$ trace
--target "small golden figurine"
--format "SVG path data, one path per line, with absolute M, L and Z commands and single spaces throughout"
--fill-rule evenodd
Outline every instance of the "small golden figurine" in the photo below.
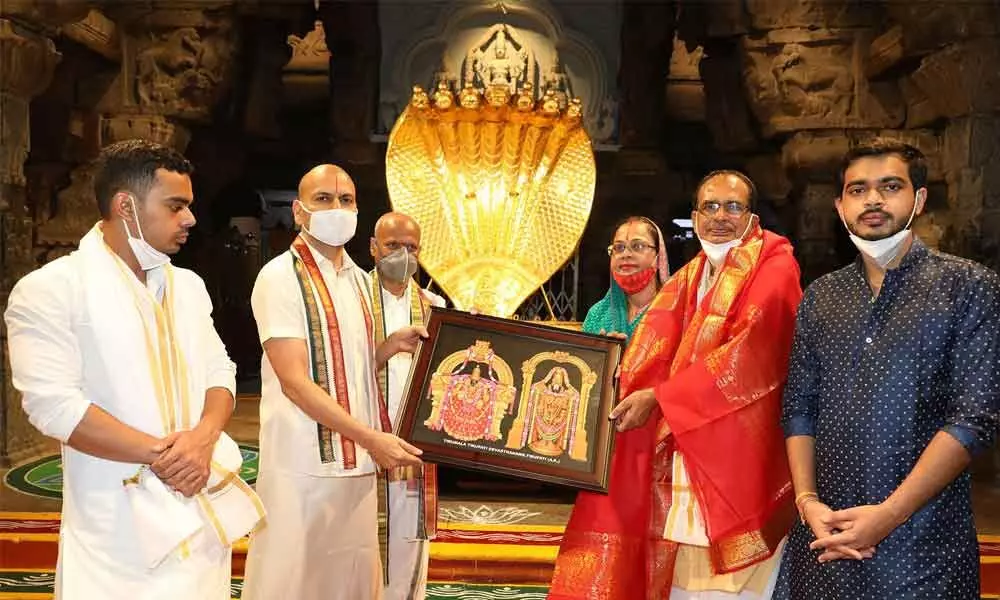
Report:
M 509 88 L 505 85 L 492 85 L 487 89 L 486 94 L 487 101 L 490 106 L 496 108 L 504 106 L 509 103 L 510 97 Z
M 516 105 L 518 110 L 526 112 L 532 110 L 534 103 L 533 92 L 533 88 L 532 84 L 526 82 L 520 89 L 516 101 Z
M 429 107 L 430 103 L 429 97 L 425 90 L 420 85 L 414 85 L 412 90 L 411 105 L 416 108 L 421 109 L 425 109 Z
M 471 84 L 467 84 L 461 91 L 459 97 L 459 101 L 461 106 L 466 109 L 474 110 L 479 108 L 481 103 L 479 93 Z
M 434 104 L 437 109 L 444 110 L 451 108 L 454 104 L 454 97 L 448 85 L 447 81 L 441 80 L 437 85 L 437 90 L 434 95 Z
M 547 89 L 539 103 L 541 108 L 541 112 L 547 116 L 553 116 L 559 114 L 559 103 L 554 90 L 550 89 Z
M 574 98 L 570 100 L 567 108 L 566 115 L 569 118 L 574 119 L 578 119 L 582 117 L 583 108 L 582 105 L 582 101 L 578 98 Z

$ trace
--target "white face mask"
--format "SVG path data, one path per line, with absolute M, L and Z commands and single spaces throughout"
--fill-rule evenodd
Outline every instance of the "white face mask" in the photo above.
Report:
M 331 209 L 312 212 L 300 202 L 301 209 L 311 216 L 309 227 L 302 227 L 308 234 L 319 241 L 335 247 L 342 247 L 355 235 L 357 223 L 357 212 L 346 209 Z
M 125 229 L 128 242 L 133 253 L 143 271 L 147 271 L 164 265 L 170 262 L 170 257 L 166 254 L 152 247 L 144 238 L 139 220 L 135 197 L 130 194 L 128 199 L 131 203 L 136 226 L 139 236 L 138 238 L 133 238 L 126 222 L 122 222 Z
M 879 240 L 867 240 L 855 235 L 847 225 L 842 213 L 840 214 L 842 222 L 847 230 L 851 240 L 858 249 L 874 261 L 880 269 L 885 270 L 888 264 L 896 258 L 904 242 L 911 235 L 910 226 L 915 216 L 917 202 L 915 202 L 908 221 L 904 228 L 895 234 Z
M 737 247 L 742 243 L 745 236 L 749 231 L 752 225 L 756 215 L 751 215 L 745 230 L 740 236 L 730 241 L 723 243 L 717 243 L 709 242 L 701 238 L 697 233 L 698 229 L 696 215 L 695 230 L 702 248 L 713 268 L 717 269 L 721 267 L 729 253 L 733 248 Z

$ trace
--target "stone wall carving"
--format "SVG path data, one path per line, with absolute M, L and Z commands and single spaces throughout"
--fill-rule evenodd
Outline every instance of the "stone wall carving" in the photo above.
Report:
M 1000 110 L 1000 71 L 996 68 L 1000 60 L 1000 40 L 993 38 L 981 38 L 949 46 L 925 57 L 910 79 L 936 110 L 937 114 L 951 118 L 963 116 L 974 113 Z
M 37 227 L 36 236 L 36 244 L 75 247 L 79 241 L 100 218 L 94 190 L 94 178 L 96 174 L 96 165 L 88 163 L 73 170 L 70 175 L 71 184 L 57 193 L 57 203 L 55 214 L 49 219 Z M 50 252 L 46 256 L 46 261 L 54 259 L 58 254 L 54 255 Z
M 126 113 L 101 117 L 99 126 L 101 146 L 128 139 L 142 138 L 175 148 L 182 153 L 190 141 L 190 131 L 184 126 L 161 115 Z
M 671 118 L 681 121 L 704 121 L 706 116 L 705 92 L 698 66 L 704 55 L 704 49 L 700 46 L 688 49 L 688 44 L 675 34 L 671 56 L 670 68 L 666 86 L 666 112 Z
M 797 221 L 795 229 L 796 249 L 803 275 L 810 281 L 838 266 L 835 245 L 836 229 L 839 225 L 839 217 L 836 211 L 834 202 L 840 193 L 836 185 L 823 183 L 808 183 L 802 193 L 797 208 Z
M 78 21 L 86 17 L 89 11 L 97 4 L 97 0 L 5 0 L 0 8 L 0 15 L 15 20 L 32 25 L 36 29 L 46 33 L 54 33 L 60 26 Z
M 6 306 L 9 292 L 17 280 L 35 267 L 32 249 L 33 224 L 29 205 L 26 200 L 24 166 L 30 147 L 29 115 L 30 101 L 48 87 L 60 57 L 51 39 L 34 32 L 45 29 L 35 22 L 33 31 L 7 18 L 0 18 L 0 306 Z M 16 391 L 12 388 L 7 353 L 6 326 L 0 321 L 0 436 L 0 465 L 37 451 L 45 442 L 44 438 L 32 427 L 20 407 Z M 21 2 L 12 7 L 5 3 L 0 9 L 6 14 L 11 14 L 11 8 L 33 9 L 38 7 Z M 22 12 L 14 15 L 19 19 L 25 18 L 26 14 Z
M 885 11 L 891 22 L 899 25 L 900 35 L 898 55 L 903 58 L 932 52 L 956 41 L 993 36 L 1000 32 L 1000 8 L 995 2 L 885 2 Z
M 187 26 L 152 31 L 144 38 L 139 40 L 135 58 L 135 91 L 138 104 L 143 111 L 178 118 L 199 121 L 208 119 L 212 110 L 231 82 L 230 72 L 236 40 L 236 32 L 230 21 L 223 19 L 207 21 L 201 26 Z
M 860 74 L 861 48 L 866 37 L 854 31 L 838 31 L 780 30 L 758 37 L 746 37 L 744 41 L 746 82 L 751 108 L 766 134 L 811 129 L 874 127 L 894 127 L 902 124 L 906 114 L 897 88 L 893 94 L 893 84 L 873 86 Z
M 329 63 L 331 56 L 326 43 L 326 36 L 322 21 L 316 20 L 313 28 L 302 37 L 292 34 L 288 36 L 287 43 L 292 49 L 292 55 L 285 67 L 285 71 L 296 72 L 313 72 L 327 74 L 330 67 Z
M 751 22 L 754 29 L 763 30 L 772 30 L 799 27 L 864 27 L 876 22 L 878 15 L 873 9 L 872 3 L 866 3 L 855 0 L 746 0 L 746 7 L 751 16 Z
M 328 100 L 330 96 L 330 65 L 331 55 L 326 42 L 326 34 L 322 21 L 316 20 L 313 28 L 303 36 L 289 35 L 286 42 L 292 51 L 289 61 L 283 66 L 281 74 L 282 100 L 287 105 L 309 105 Z
M 50 39 L 30 32 L 9 20 L 0 18 L 0 184 L 25 185 L 23 164 L 27 157 L 30 142 L 29 121 L 29 101 L 48 86 L 60 56 Z M 4 201 L 0 197 L 0 209 L 4 208 Z

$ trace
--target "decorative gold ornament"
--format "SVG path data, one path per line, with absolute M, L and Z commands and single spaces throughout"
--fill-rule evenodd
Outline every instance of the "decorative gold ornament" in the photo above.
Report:
M 483 313 L 507 318 L 569 259 L 577 247 L 592 208 L 597 169 L 590 139 L 581 124 L 579 103 L 570 102 L 564 115 L 554 93 L 547 92 L 535 105 L 530 85 L 523 86 L 511 103 L 510 92 L 491 85 L 484 98 L 479 90 L 465 87 L 459 94 L 458 108 L 446 82 L 440 82 L 431 107 L 419 88 L 390 133 L 386 162 L 387 185 L 393 209 L 408 214 L 421 224 L 423 235 L 420 262 L 460 310 L 475 308 Z
M 430 98 L 424 89 L 420 85 L 415 85 L 413 88 L 413 93 L 411 102 L 415 108 L 426 108 L 430 106 Z

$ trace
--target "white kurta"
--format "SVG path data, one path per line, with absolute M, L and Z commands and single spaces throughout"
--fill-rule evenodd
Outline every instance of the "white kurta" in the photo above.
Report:
M 21 279 L 11 293 L 6 314 L 14 386 L 23 393 L 23 407 L 33 425 L 43 433 L 63 442 L 63 506 L 55 596 L 64 600 L 168 600 L 182 598 L 221 600 L 230 598 L 230 550 L 193 540 L 187 558 L 175 553 L 153 569 L 144 561 L 143 542 L 122 480 L 135 475 L 140 465 L 111 461 L 89 455 L 64 445 L 93 403 L 127 425 L 160 438 L 165 433 L 148 372 L 134 365 L 147 364 L 141 318 L 131 292 L 147 293 L 131 273 L 131 282 L 115 271 L 117 259 L 105 247 L 97 227 L 81 241 L 81 250 L 46 265 Z M 175 326 L 191 383 L 190 410 L 197 420 L 203 409 L 205 390 L 221 386 L 235 393 L 235 368 L 214 328 L 211 317 L 211 303 L 202 280 L 193 272 L 174 268 Z M 161 297 L 164 281 L 162 267 L 147 274 L 149 292 Z M 132 355 L 143 357 L 136 364 L 128 362 Z
M 257 489 L 268 515 L 268 524 L 251 537 L 243 596 L 246 600 L 272 600 L 283 598 L 302 600 L 352 600 L 380 598 L 382 591 L 378 545 L 375 464 L 364 449 L 356 445 L 357 467 L 348 470 L 341 462 L 321 463 L 317 424 L 283 394 L 280 383 L 265 353 L 262 364 L 260 467 Z M 341 270 L 313 249 L 313 254 L 330 294 L 339 325 L 351 414 L 363 424 L 378 429 L 374 358 L 368 338 L 362 301 L 370 305 L 368 277 L 345 255 Z M 308 339 L 306 313 L 291 254 L 287 251 L 264 266 L 255 283 L 251 302 L 262 344 L 272 338 Z M 363 278 L 359 297 L 357 280 Z M 334 444 L 339 448 L 340 440 L 335 433 Z
M 420 507 L 419 489 L 411 489 L 410 481 L 389 481 L 387 490 L 389 505 L 389 583 L 385 592 L 385 600 L 400 600 L 421 599 L 425 597 L 429 557 L 429 542 L 416 538 Z M 386 333 L 390 334 L 411 324 L 412 295 L 414 286 L 406 286 L 403 295 L 398 297 L 383 289 L 380 290 Z M 400 353 L 389 359 L 387 367 L 388 403 L 389 414 L 397 419 L 413 356 L 408 353 Z M 444 306 L 444 301 L 441 297 L 422 291 L 433 305 Z

